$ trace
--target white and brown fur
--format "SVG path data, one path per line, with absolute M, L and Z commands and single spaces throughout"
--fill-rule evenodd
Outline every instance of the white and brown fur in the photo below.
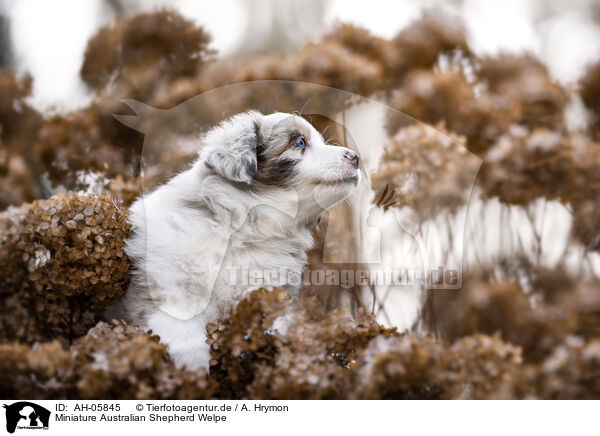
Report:
M 125 296 L 106 313 L 110 317 L 122 318 L 160 336 L 177 364 L 191 369 L 208 368 L 210 356 L 204 328 L 209 321 L 225 316 L 231 305 L 247 288 L 231 283 L 228 267 L 300 271 L 307 262 L 306 251 L 313 243 L 310 227 L 325 209 L 348 196 L 359 182 L 358 155 L 347 148 L 326 144 L 319 132 L 302 117 L 285 113 L 263 114 L 253 111 L 236 115 L 215 127 L 203 137 L 199 158 L 190 169 L 179 174 L 151 193 L 137 199 L 129 213 L 134 235 L 127 240 L 126 252 L 134 265 L 131 285 Z M 293 290 L 293 286 L 284 281 L 270 284 Z M 299 136 L 305 137 L 306 148 L 297 147 Z

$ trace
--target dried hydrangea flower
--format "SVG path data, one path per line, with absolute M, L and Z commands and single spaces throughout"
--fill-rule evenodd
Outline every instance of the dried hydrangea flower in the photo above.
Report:
M 99 310 L 124 293 L 129 279 L 129 261 L 124 252 L 124 240 L 130 230 L 125 211 L 107 196 L 82 196 L 73 193 L 65 195 L 56 195 L 47 200 L 38 200 L 30 204 L 25 204 L 18 208 L 10 208 L 0 215 L 0 271 L 2 293 L 13 301 L 16 306 L 3 306 L 0 318 L 4 333 L 4 339 L 18 339 L 30 342 L 34 340 L 60 338 L 69 341 L 83 334 L 98 321 Z M 23 316 L 26 312 L 28 318 L 16 322 L 15 316 Z M 22 325 L 28 325 L 24 332 Z

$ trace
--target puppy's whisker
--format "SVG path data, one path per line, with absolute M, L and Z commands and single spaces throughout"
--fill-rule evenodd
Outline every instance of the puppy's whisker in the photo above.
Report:
M 330 136 L 325 142 L 328 144 L 332 144 L 330 142 L 330 140 L 336 137 L 335 133 L 334 135 Z M 334 143 L 334 145 L 338 145 L 340 144 Z
M 299 115 L 301 117 L 304 110 L 309 103 L 311 99 L 309 98 L 306 102 L 302 107 L 300 110 Z M 312 120 L 311 121 L 312 123 Z

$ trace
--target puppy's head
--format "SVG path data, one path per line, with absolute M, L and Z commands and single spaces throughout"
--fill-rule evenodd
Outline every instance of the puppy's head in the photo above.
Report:
M 325 209 L 348 196 L 360 181 L 359 156 L 349 148 L 326 144 L 321 135 L 311 124 L 301 117 L 285 113 L 277 113 L 266 115 L 253 111 L 234 116 L 213 129 L 205 137 L 201 160 L 210 171 L 230 181 L 239 183 L 240 189 L 250 189 L 260 194 L 275 190 L 292 190 L 296 192 L 300 201 L 301 215 L 309 219 L 317 216 Z

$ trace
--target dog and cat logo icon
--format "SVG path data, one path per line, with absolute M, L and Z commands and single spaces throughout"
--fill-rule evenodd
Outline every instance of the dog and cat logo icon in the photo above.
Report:
M 51 412 L 45 408 L 34 403 L 25 401 L 21 401 L 8 405 L 4 405 L 6 417 L 6 429 L 10 434 L 14 433 L 16 429 L 41 429 L 48 430 Z

